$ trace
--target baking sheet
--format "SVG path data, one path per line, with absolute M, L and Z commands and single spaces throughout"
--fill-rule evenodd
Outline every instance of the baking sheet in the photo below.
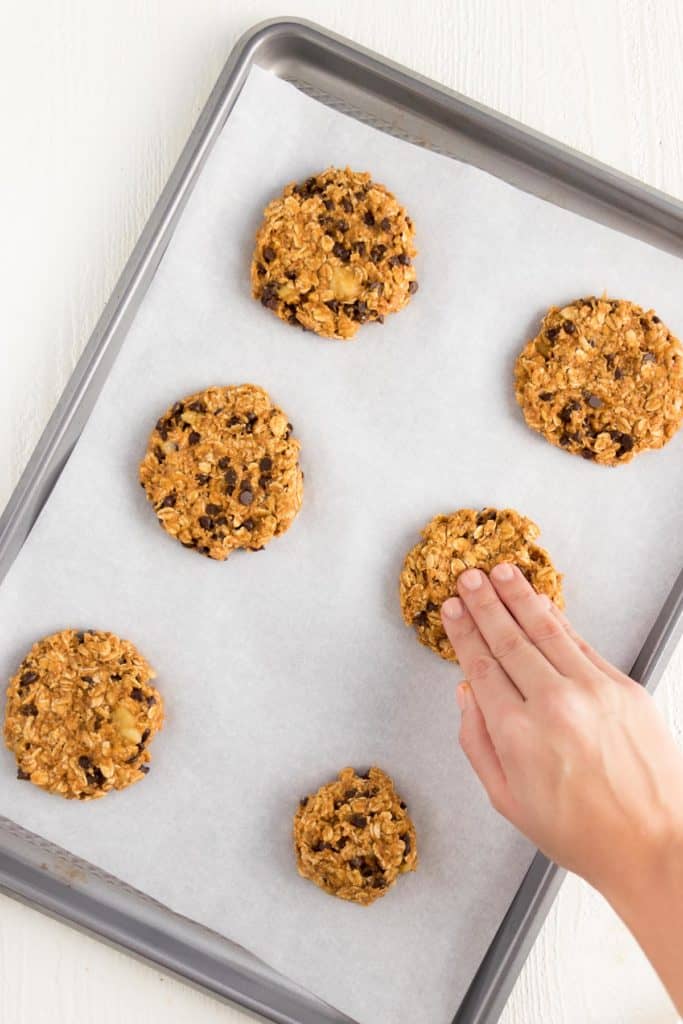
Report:
M 568 611 L 587 636 L 624 669 L 633 661 L 682 562 L 680 440 L 615 471 L 555 451 L 525 428 L 510 388 L 513 359 L 548 305 L 603 290 L 654 307 L 674 331 L 683 330 L 680 260 L 513 189 L 478 170 L 385 136 L 313 101 L 267 73 L 254 69 L 205 169 L 76 450 L 0 592 L 0 672 L 8 677 L 35 638 L 66 626 L 109 628 L 135 641 L 156 667 L 167 704 L 168 725 L 154 743 L 152 772 L 141 785 L 93 804 L 69 804 L 14 781 L 13 757 L 1 752 L 1 813 L 116 875 L 177 911 L 223 933 L 363 1024 L 437 1024 L 451 1019 L 534 853 L 529 845 L 491 811 L 458 748 L 453 689 L 459 672 L 420 646 L 401 620 L 396 584 L 404 554 L 431 515 L 469 505 L 510 505 L 535 518 L 557 566 L 565 570 Z M 289 180 L 345 163 L 370 170 L 405 202 L 417 226 L 419 294 L 402 314 L 360 329 L 356 343 L 332 343 L 284 326 L 249 297 L 248 262 L 262 207 Z M 258 555 L 234 555 L 225 565 L 208 561 L 174 543 L 160 530 L 137 482 L 136 468 L 153 421 L 174 400 L 208 383 L 261 383 L 290 415 L 301 442 L 306 484 L 304 508 L 289 533 Z M 421 868 L 369 910 L 334 901 L 295 875 L 290 842 L 291 817 L 298 799 L 348 764 L 385 766 L 408 803 L 418 830 Z

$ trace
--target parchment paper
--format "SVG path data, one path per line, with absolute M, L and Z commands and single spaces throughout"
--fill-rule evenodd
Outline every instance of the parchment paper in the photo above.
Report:
M 481 172 L 383 135 L 319 104 L 265 73 L 254 70 L 216 145 L 85 431 L 37 524 L 0 591 L 0 672 L 7 678 L 36 638 L 66 626 L 107 628 L 135 641 L 155 666 L 167 706 L 167 726 L 155 741 L 151 775 L 135 788 L 91 804 L 67 803 L 14 779 L 14 760 L 4 749 L 0 757 L 2 813 L 239 943 L 363 1024 L 442 1024 L 451 1018 L 533 855 L 532 848 L 492 811 L 458 748 L 454 686 L 459 672 L 423 648 L 401 619 L 396 586 L 404 554 L 432 515 L 471 505 L 512 506 L 536 519 L 557 566 L 566 572 L 567 607 L 577 627 L 624 669 L 637 653 L 681 563 L 681 439 L 616 471 L 564 455 L 526 429 L 510 386 L 513 360 L 547 306 L 605 290 L 655 308 L 676 333 L 683 331 L 681 265 L 675 258 L 529 196 Z M 289 180 L 347 162 L 388 184 L 406 204 L 417 226 L 419 293 L 408 309 L 385 323 L 362 328 L 355 343 L 333 343 L 283 325 L 249 296 L 248 270 L 253 238 L 264 204 Z M 154 420 L 173 400 L 210 384 L 248 381 L 263 384 L 294 421 L 306 476 L 304 508 L 289 533 L 260 553 L 214 563 L 178 546 L 161 531 L 136 479 L 137 466 Z M 296 875 L 289 831 L 297 800 L 349 764 L 364 767 L 374 762 L 389 770 L 415 818 L 421 867 L 369 910 L 333 900 Z

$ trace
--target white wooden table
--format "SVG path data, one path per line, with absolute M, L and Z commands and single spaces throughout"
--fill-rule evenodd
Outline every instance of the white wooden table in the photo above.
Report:
M 0 44 L 2 124 L 2 337 L 0 341 L 0 507 L 4 505 L 234 41 L 250 24 L 285 12 L 315 20 L 683 199 L 683 3 L 679 0 L 330 0 L 290 0 L 286 5 L 259 0 L 6 0 Z M 79 1024 L 83 1021 L 214 1024 L 245 1021 L 245 1015 L 0 896 L 0 1020 L 5 1024 Z M 566 883 L 504 1012 L 503 1024 L 670 1024 L 677 1016 L 637 947 L 600 898 L 575 878 Z M 683 743 L 682 653 L 680 649 L 657 695 L 672 727 Z

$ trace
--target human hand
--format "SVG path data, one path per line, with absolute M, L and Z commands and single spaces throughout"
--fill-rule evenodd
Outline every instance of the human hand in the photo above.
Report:
M 460 743 L 495 807 L 552 859 L 586 878 L 616 903 L 623 903 L 622 890 L 645 884 L 665 867 L 674 849 L 679 860 L 683 853 L 683 758 L 647 691 L 601 658 L 575 632 L 546 596 L 537 595 L 517 567 L 501 563 L 488 575 L 472 569 L 458 577 L 459 598 L 448 599 L 442 607 L 442 620 L 468 680 L 457 689 L 462 709 Z

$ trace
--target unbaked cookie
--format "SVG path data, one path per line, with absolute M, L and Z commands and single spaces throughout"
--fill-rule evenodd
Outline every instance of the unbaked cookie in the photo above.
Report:
M 274 537 L 287 531 L 299 510 L 303 494 L 303 474 L 298 463 L 300 443 L 292 437 L 292 425 L 263 389 L 248 383 L 240 386 L 210 387 L 174 404 L 158 421 L 139 469 L 139 478 L 163 528 L 185 546 L 222 561 L 236 549 L 260 550 Z
M 332 895 L 367 906 L 385 894 L 401 873 L 416 870 L 417 856 L 415 830 L 404 803 L 395 792 L 391 778 L 378 768 L 374 767 L 365 773 L 357 773 L 351 768 L 342 769 L 337 780 L 323 786 L 313 795 L 302 799 L 294 820 L 294 842 L 299 873 Z
M 681 345 L 653 311 L 646 312 L 632 302 L 595 297 L 580 299 L 561 309 L 553 306 L 544 318 L 540 333 L 523 348 L 515 367 L 515 392 L 527 424 L 556 446 L 607 466 L 629 462 L 638 452 L 662 447 L 674 436 L 683 419 L 683 352 Z
M 354 336 L 360 324 L 370 321 L 383 321 L 384 315 L 403 309 L 418 287 L 412 260 L 415 255 L 413 223 L 392 193 L 383 185 L 373 182 L 369 174 L 331 168 L 299 184 L 289 183 L 281 196 L 268 203 L 257 237 L 251 268 L 252 295 L 281 319 L 330 338 L 346 340 Z
M 89 800 L 101 797 L 114 789 L 122 789 L 140 780 L 149 770 L 149 742 L 162 726 L 164 714 L 160 694 L 150 683 L 155 673 L 133 644 L 109 632 L 67 629 L 36 642 L 10 681 L 7 693 L 4 733 L 6 744 L 16 757 L 18 767 L 17 778 L 69 799 Z
M 415 627 L 419 641 L 447 660 L 458 660 L 443 628 L 440 613 L 441 606 L 446 599 L 457 594 L 457 581 L 460 574 L 468 568 L 479 568 L 488 573 L 499 562 L 515 563 L 535 589 L 551 598 L 560 609 L 564 606 L 561 588 L 562 575 L 555 570 L 547 552 L 534 542 L 541 532 L 535 523 L 511 509 L 485 508 L 478 512 L 472 509 L 462 509 L 450 515 L 439 515 L 432 519 L 422 531 L 422 539 L 406 556 L 400 578 L 400 601 L 405 622 Z

